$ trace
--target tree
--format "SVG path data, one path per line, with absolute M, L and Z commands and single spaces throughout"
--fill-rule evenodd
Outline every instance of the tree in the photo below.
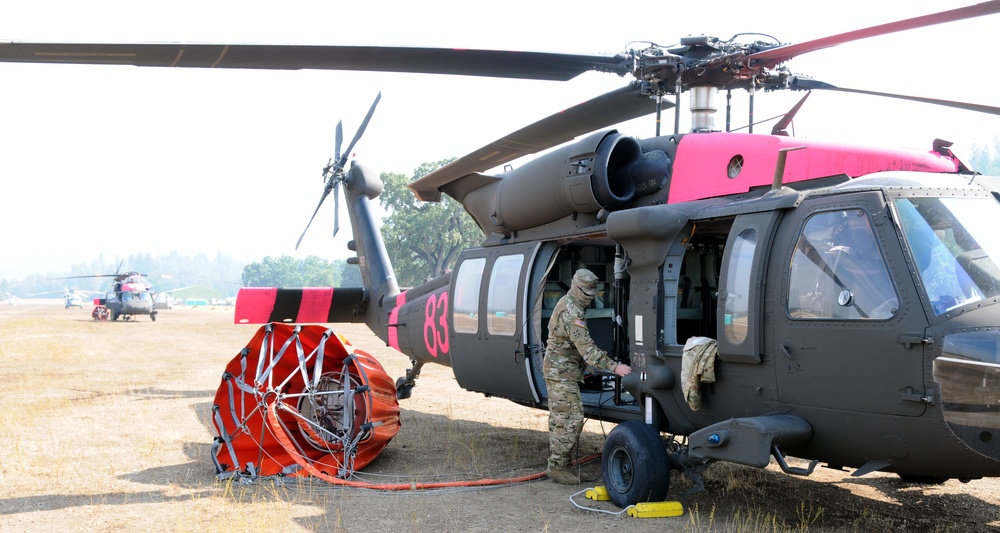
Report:
M 286 255 L 276 258 L 268 256 L 261 261 L 248 264 L 243 269 L 242 281 L 244 286 L 253 287 L 361 287 L 361 281 L 357 268 L 344 262 L 331 262 L 317 256 L 310 256 L 302 260 Z
M 356 265 L 352 265 L 345 262 L 335 263 L 335 264 L 340 266 L 340 287 L 363 287 L 363 280 L 360 272 L 360 268 Z
M 972 169 L 983 174 L 993 176 L 1000 176 L 1000 136 L 996 136 L 993 140 L 992 150 L 989 146 L 980 146 L 974 141 L 969 163 Z
M 477 245 L 482 239 L 483 235 L 477 224 L 459 202 L 443 195 L 440 202 L 420 202 L 408 187 L 410 183 L 451 162 L 454 158 L 431 163 L 425 163 L 416 169 L 412 178 L 396 173 L 383 173 L 381 178 L 385 186 L 380 199 L 389 214 L 384 218 L 381 233 L 400 286 L 414 286 L 441 275 L 454 265 L 458 255 L 464 248 Z
M 258 287 L 301 287 L 306 286 L 300 267 L 300 260 L 288 255 L 283 255 L 277 259 L 267 255 L 259 262 L 250 263 L 244 267 L 242 278 L 243 286 Z

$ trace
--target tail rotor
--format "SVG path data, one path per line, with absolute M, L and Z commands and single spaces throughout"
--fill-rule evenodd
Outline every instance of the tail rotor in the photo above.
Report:
M 335 205 L 333 237 L 339 232 L 339 193 L 340 187 L 347 175 L 345 168 L 348 158 L 356 144 L 364 132 L 372 116 L 381 97 L 381 93 L 379 92 L 357 132 L 345 151 L 341 153 L 341 147 L 343 139 L 343 130 L 342 121 L 338 123 L 336 130 L 335 147 L 335 157 L 329 160 L 323 170 L 324 190 L 314 212 L 296 245 L 296 250 L 301 243 L 308 229 L 326 198 L 333 191 Z

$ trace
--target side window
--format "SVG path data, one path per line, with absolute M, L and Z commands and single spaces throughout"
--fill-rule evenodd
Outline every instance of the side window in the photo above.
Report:
M 725 290 L 726 298 L 724 304 L 723 327 L 727 340 L 733 344 L 741 344 L 746 339 L 748 331 L 749 307 L 749 297 L 751 290 L 751 275 L 755 249 L 757 244 L 757 230 L 753 228 L 743 229 L 734 241 L 727 272 Z
M 790 317 L 800 319 L 839 319 L 874 320 L 891 318 L 899 309 L 899 300 L 886 267 L 885 262 L 867 214 L 861 208 L 813 214 L 807 219 L 797 242 L 790 267 L 787 311 Z
M 457 274 L 453 299 L 453 323 L 455 332 L 473 334 L 478 333 L 478 319 L 479 297 L 483 273 L 486 262 L 486 258 L 475 258 L 463 262 L 459 268 Z
M 487 303 L 487 329 L 489 334 L 511 336 L 515 334 L 518 318 L 516 313 L 518 293 L 517 289 L 524 256 L 519 254 L 498 257 L 494 262 L 490 276 Z

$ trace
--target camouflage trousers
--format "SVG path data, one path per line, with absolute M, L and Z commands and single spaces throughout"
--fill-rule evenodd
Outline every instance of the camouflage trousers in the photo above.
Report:
M 582 402 L 579 385 L 576 381 L 545 379 L 548 393 L 549 411 L 550 455 L 548 459 L 548 467 L 558 469 L 569 469 L 572 457 L 572 450 L 576 445 L 582 430 L 584 419 Z

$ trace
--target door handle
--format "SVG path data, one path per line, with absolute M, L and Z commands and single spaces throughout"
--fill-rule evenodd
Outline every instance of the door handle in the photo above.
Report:
M 779 345 L 779 347 L 782 353 L 790 360 L 794 360 L 794 358 L 791 353 L 791 349 L 788 345 L 787 343 L 783 343 Z

